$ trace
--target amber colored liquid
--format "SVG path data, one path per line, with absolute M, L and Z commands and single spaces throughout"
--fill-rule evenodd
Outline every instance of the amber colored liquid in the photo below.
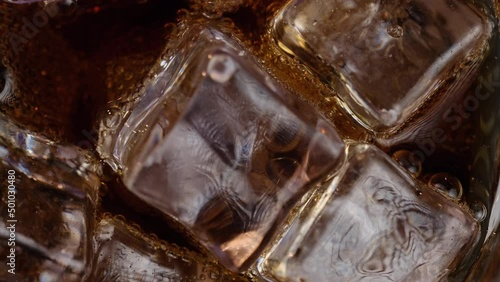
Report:
M 95 129 L 99 116 L 109 101 L 123 99 L 138 89 L 163 51 L 179 10 L 190 7 L 186 1 L 139 0 L 109 1 L 81 0 L 78 5 L 67 7 L 61 6 L 57 12 L 47 13 L 47 23 L 36 22 L 34 15 L 43 9 L 38 4 L 22 5 L 0 3 L 0 58 L 15 87 L 14 103 L 0 105 L 0 111 L 5 112 L 27 127 L 50 137 L 92 149 L 97 137 Z M 465 201 L 480 199 L 490 209 L 493 200 L 486 195 L 493 195 L 500 169 L 500 118 L 498 114 L 500 102 L 500 47 L 497 31 L 492 40 L 489 53 L 481 69 L 481 80 L 492 76 L 494 87 L 482 87 L 487 99 L 481 100 L 477 109 L 453 114 L 454 122 L 444 121 L 441 113 L 451 105 L 465 105 L 481 84 L 480 78 L 465 93 L 450 100 L 430 102 L 422 112 L 423 118 L 409 125 L 407 129 L 389 136 L 371 136 L 331 100 L 325 100 L 321 93 L 331 91 L 292 59 L 278 54 L 267 30 L 269 20 L 285 0 L 272 1 L 259 1 L 227 16 L 234 21 L 249 48 L 261 59 L 261 63 L 283 84 L 301 94 L 305 100 L 321 110 L 337 127 L 343 138 L 358 141 L 372 141 L 388 153 L 401 149 L 425 151 L 422 146 L 433 152 L 425 155 L 422 182 L 426 175 L 443 172 L 457 176 L 464 187 Z M 160 219 L 139 200 L 128 193 L 120 182 L 110 178 L 107 184 L 109 189 L 103 193 L 101 211 L 122 214 L 129 220 L 140 224 L 145 230 L 156 233 L 160 238 L 182 245 L 189 245 L 180 234 L 157 224 Z M 432 133 L 437 127 L 443 130 L 441 142 L 432 141 Z M 454 129 L 452 125 L 459 122 L 460 126 Z M 484 220 L 483 229 L 489 221 Z M 6 82 L 0 80 L 0 87 Z

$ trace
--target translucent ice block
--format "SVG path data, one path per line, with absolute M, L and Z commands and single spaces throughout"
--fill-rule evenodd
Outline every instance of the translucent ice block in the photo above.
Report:
M 103 121 L 100 152 L 113 166 L 122 171 L 123 181 L 127 188 L 146 202 L 182 224 L 225 265 L 233 270 L 243 270 L 254 261 L 295 202 L 306 193 L 312 184 L 334 169 L 343 153 L 343 143 L 329 123 L 308 106 L 280 87 L 268 76 L 258 66 L 238 44 L 213 28 L 193 27 L 187 34 L 177 55 L 161 63 L 166 68 L 147 84 L 144 96 L 123 115 L 113 115 L 107 120 Z M 107 127 L 109 123 L 121 125 L 112 130 Z
M 94 269 L 88 281 L 140 281 L 144 282 L 163 281 L 238 281 L 243 279 L 228 274 L 222 267 L 211 262 L 200 255 L 166 243 L 150 238 L 135 228 L 116 219 L 110 218 L 104 218 L 99 223 L 94 237 L 95 251 L 93 263 Z
M 405 121 L 420 105 L 434 94 L 446 92 L 453 94 L 459 88 L 466 89 L 475 75 L 490 37 L 493 25 L 483 12 L 466 1 L 450 0 L 401 0 L 393 1 L 371 0 L 352 1 L 338 0 L 292 0 L 285 6 L 274 21 L 273 33 L 281 48 L 297 57 L 324 80 L 338 90 L 341 99 L 363 125 L 375 131 L 384 131 L 392 129 Z
M 270 280 L 279 281 L 437 281 L 443 279 L 454 270 L 477 239 L 479 234 L 479 226 L 470 214 L 453 202 L 431 189 L 418 183 L 380 150 L 370 145 L 350 145 L 346 162 L 323 193 L 316 196 L 302 210 L 281 239 L 259 263 L 259 271 Z
M 0 172 L 1 176 L 0 203 L 0 281 L 81 281 L 85 277 L 92 250 L 91 242 L 94 220 L 96 195 L 100 182 L 94 172 L 96 168 L 88 155 L 83 151 L 75 147 L 59 145 L 45 138 L 24 130 L 7 119 L 4 115 L 0 114 Z

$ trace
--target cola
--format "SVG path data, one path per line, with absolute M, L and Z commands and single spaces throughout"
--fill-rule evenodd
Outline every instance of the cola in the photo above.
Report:
M 1 278 L 34 281 L 231 281 L 348 281 L 354 279 L 376 281 L 487 281 L 495 278 L 498 220 L 498 184 L 500 169 L 500 90 L 500 59 L 498 1 L 375 1 L 298 1 L 128 0 L 107 2 L 98 0 L 56 1 L 1 1 L 0 6 L 0 169 L 14 189 L 1 190 L 6 209 L 0 209 Z M 18 222 L 9 222 L 10 209 L 15 209 Z

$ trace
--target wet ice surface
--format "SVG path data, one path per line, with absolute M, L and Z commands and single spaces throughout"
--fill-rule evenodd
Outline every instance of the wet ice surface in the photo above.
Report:
M 329 83 L 336 85 L 338 78 L 343 86 L 336 87 L 341 98 L 365 126 L 377 131 L 384 131 L 400 124 L 437 88 L 449 83 L 450 90 L 459 85 L 465 89 L 475 74 L 493 26 L 480 11 L 464 1 L 450 0 L 379 1 L 375 0 L 352 1 L 328 0 L 293 0 L 285 7 L 275 21 L 274 33 L 281 46 L 288 52 L 296 55 L 304 63 Z M 452 79 L 452 73 L 460 68 L 461 79 Z
M 92 219 L 93 212 L 92 205 L 84 200 L 76 198 L 57 192 L 53 188 L 34 183 L 24 177 L 22 187 L 18 188 L 19 199 L 17 200 L 18 210 L 17 216 L 19 220 L 16 224 L 16 278 L 25 281 L 81 281 L 86 269 L 90 250 L 89 245 L 90 232 L 88 224 Z M 10 234 L 7 212 L 7 198 L 2 198 L 0 213 L 0 239 L 2 239 L 2 246 L 6 251 L 10 246 L 5 245 Z M 0 270 L 0 277 L 8 278 L 10 274 L 6 271 L 11 267 L 6 266 L 5 256 L 2 256 Z M 0 165 L 3 170 L 8 168 Z
M 213 47 L 215 43 L 201 43 L 202 47 L 195 50 L 195 58 L 185 64 L 183 77 L 154 107 L 149 109 L 140 128 L 124 127 L 122 137 L 113 141 L 138 140 L 120 146 L 130 152 L 128 160 L 123 165 L 123 181 L 130 190 L 146 202 L 182 224 L 225 265 L 233 270 L 244 270 L 254 261 L 295 202 L 309 189 L 311 185 L 331 171 L 339 162 L 339 156 L 343 154 L 343 143 L 331 126 L 312 109 L 279 87 L 236 47 Z M 218 45 L 233 46 L 227 41 L 219 41 Z M 137 133 L 138 137 L 131 138 L 126 135 Z M 155 83 L 162 83 L 159 77 Z
M 143 161 L 144 166 L 135 168 L 137 174 L 125 178 L 125 182 L 132 191 L 154 206 L 173 216 L 186 225 L 227 265 L 233 268 L 240 268 L 257 252 L 268 233 L 279 223 L 278 219 L 297 198 L 307 191 L 307 185 L 318 179 L 334 166 L 342 148 L 341 141 L 326 121 L 316 118 L 313 124 L 299 113 L 300 105 L 291 103 L 287 105 L 275 97 L 272 91 L 241 67 L 233 55 L 226 53 L 213 54 L 207 66 L 207 78 L 201 82 L 183 116 L 169 133 Z M 155 125 L 145 144 L 160 137 L 161 126 Z
M 346 164 L 340 170 L 339 174 L 331 183 L 324 194 L 320 195 L 306 207 L 292 224 L 287 234 L 260 265 L 260 269 L 265 275 L 279 281 L 437 281 L 447 276 L 458 265 L 479 235 L 479 227 L 470 214 L 466 213 L 452 201 L 425 186 L 419 185 L 381 151 L 369 145 L 350 146 Z
M 95 211 L 95 198 L 100 182 L 96 175 L 87 169 L 91 167 L 91 163 L 85 163 L 86 158 L 78 148 L 71 146 L 62 146 L 22 129 L 0 114 L 0 170 L 5 176 L 5 184 L 9 170 L 15 170 L 15 201 L 8 195 L 7 184 L 0 191 L 0 247 L 2 255 L 0 259 L 0 280 L 14 278 L 18 281 L 81 281 L 85 275 L 91 253 L 90 242 Z M 10 276 L 6 260 L 7 254 L 3 251 L 11 248 L 15 248 L 15 276 Z M 11 235 L 10 225 L 15 224 L 15 247 L 6 245 Z M 14 218 L 15 222 L 8 222 Z
M 171 245 L 160 243 L 149 238 L 142 233 L 118 220 L 105 217 L 98 225 L 94 238 L 95 247 L 94 264 L 94 270 L 88 281 L 104 281 L 108 282 L 123 281 L 140 281 L 144 282 L 163 281 L 177 281 L 181 282 L 202 281 L 235 281 L 220 268 L 199 255 Z

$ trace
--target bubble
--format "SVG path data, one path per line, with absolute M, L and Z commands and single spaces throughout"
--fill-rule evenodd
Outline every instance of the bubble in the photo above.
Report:
M 487 209 L 485 205 L 482 202 L 478 201 L 474 201 L 471 205 L 470 203 L 470 207 L 472 214 L 476 220 L 480 222 L 484 221 L 487 215 Z
M 107 116 L 104 121 L 104 125 L 108 128 L 112 129 L 117 128 L 120 123 L 121 123 L 122 119 L 120 112 L 120 109 L 116 107 L 112 107 L 114 108 L 110 108 L 107 112 Z
M 121 222 L 126 222 L 126 220 L 125 216 L 124 216 L 120 214 L 116 215 L 115 214 L 114 219 Z
M 224 83 L 230 80 L 236 71 L 236 65 L 234 61 L 227 55 L 221 54 L 217 54 L 212 57 L 208 64 L 207 69 L 207 73 L 212 80 L 218 83 Z
M 217 10 L 206 10 L 202 13 L 206 18 L 211 19 L 218 19 L 222 17 L 223 13 L 221 11 Z
M 442 192 L 450 197 L 454 199 L 460 199 L 463 193 L 463 189 L 460 180 L 453 176 L 447 173 L 437 173 L 432 176 L 429 180 L 428 184 L 429 186 Z
M 390 25 L 387 27 L 387 31 L 390 36 L 394 38 L 399 38 L 403 36 L 403 28 L 401 26 L 397 25 Z
M 209 273 L 210 279 L 215 279 L 213 280 L 218 279 L 219 279 L 220 275 L 219 273 L 215 271 L 212 271 Z
M 416 178 L 419 177 L 422 171 L 422 165 L 421 161 L 417 158 L 412 158 L 411 152 L 407 150 L 398 150 L 392 154 L 392 158 L 402 167 L 409 172 L 412 176 Z

